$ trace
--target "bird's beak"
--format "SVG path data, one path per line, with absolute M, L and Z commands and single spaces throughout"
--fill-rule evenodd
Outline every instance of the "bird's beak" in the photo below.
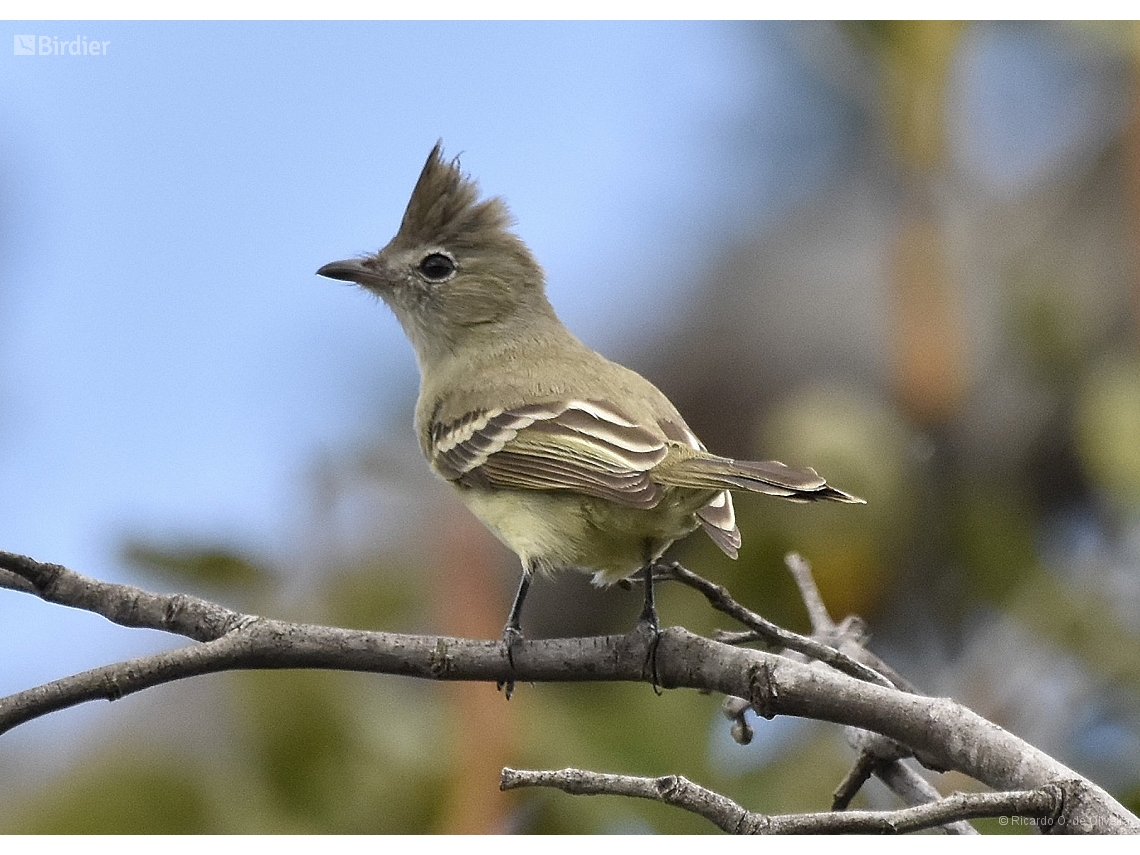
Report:
M 364 266 L 362 259 L 349 259 L 328 263 L 318 269 L 317 275 L 333 279 L 363 284 L 367 280 L 375 278 L 375 273 Z

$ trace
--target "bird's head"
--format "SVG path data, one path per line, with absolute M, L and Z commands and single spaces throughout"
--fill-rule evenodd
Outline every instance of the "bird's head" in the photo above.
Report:
M 378 253 L 324 265 L 316 273 L 330 278 L 353 282 L 378 295 L 393 309 L 421 360 L 452 351 L 469 336 L 501 335 L 506 327 L 525 325 L 535 312 L 551 312 L 545 296 L 543 272 L 524 243 L 510 231 L 511 216 L 504 202 L 499 198 L 480 199 L 477 184 L 461 172 L 457 161 L 444 161 L 440 142 L 431 152 L 415 186 L 396 236 Z

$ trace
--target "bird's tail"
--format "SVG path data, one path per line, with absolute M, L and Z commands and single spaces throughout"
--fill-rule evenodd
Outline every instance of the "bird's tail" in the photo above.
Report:
M 848 503 L 865 503 L 863 499 L 832 487 L 811 467 L 795 468 L 789 467 L 778 461 L 740 461 L 713 455 L 699 455 L 653 470 L 653 480 L 664 485 L 687 488 L 721 490 L 744 490 L 772 495 L 799 502 L 827 500 Z

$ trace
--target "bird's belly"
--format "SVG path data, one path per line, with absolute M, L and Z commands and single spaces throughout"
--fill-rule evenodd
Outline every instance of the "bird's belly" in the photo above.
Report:
M 692 532 L 698 525 L 690 502 L 663 502 L 653 509 L 633 508 L 598 498 L 567 492 L 524 490 L 483 490 L 476 488 L 459 488 L 465 504 L 503 543 L 520 557 L 524 567 L 547 573 L 560 569 L 576 569 L 594 574 L 594 584 L 608 585 L 633 575 L 649 561 L 657 559 L 675 540 Z

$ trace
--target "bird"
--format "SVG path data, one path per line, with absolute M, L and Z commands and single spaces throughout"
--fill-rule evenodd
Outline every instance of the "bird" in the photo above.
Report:
M 435 145 L 419 175 L 395 236 L 378 252 L 323 265 L 318 275 L 356 284 L 380 298 L 392 310 L 415 351 L 421 380 L 414 422 L 421 449 L 433 472 L 451 485 L 469 510 L 521 560 L 522 574 L 502 635 L 508 657 L 522 638 L 521 613 L 532 579 L 566 569 L 591 573 L 595 584 L 605 586 L 639 577 L 644 580 L 644 601 L 638 625 L 659 631 L 653 589 L 653 570 L 671 544 L 701 527 L 723 552 L 735 560 L 741 543 L 731 492 L 747 491 L 799 502 L 863 503 L 863 499 L 829 485 L 814 469 L 769 461 L 738 460 L 709 453 L 664 393 L 641 375 L 596 353 L 563 325 L 547 297 L 544 272 L 525 243 L 512 230 L 514 220 L 501 197 L 483 198 L 476 182 L 462 171 L 458 159 L 445 160 L 441 141 Z

